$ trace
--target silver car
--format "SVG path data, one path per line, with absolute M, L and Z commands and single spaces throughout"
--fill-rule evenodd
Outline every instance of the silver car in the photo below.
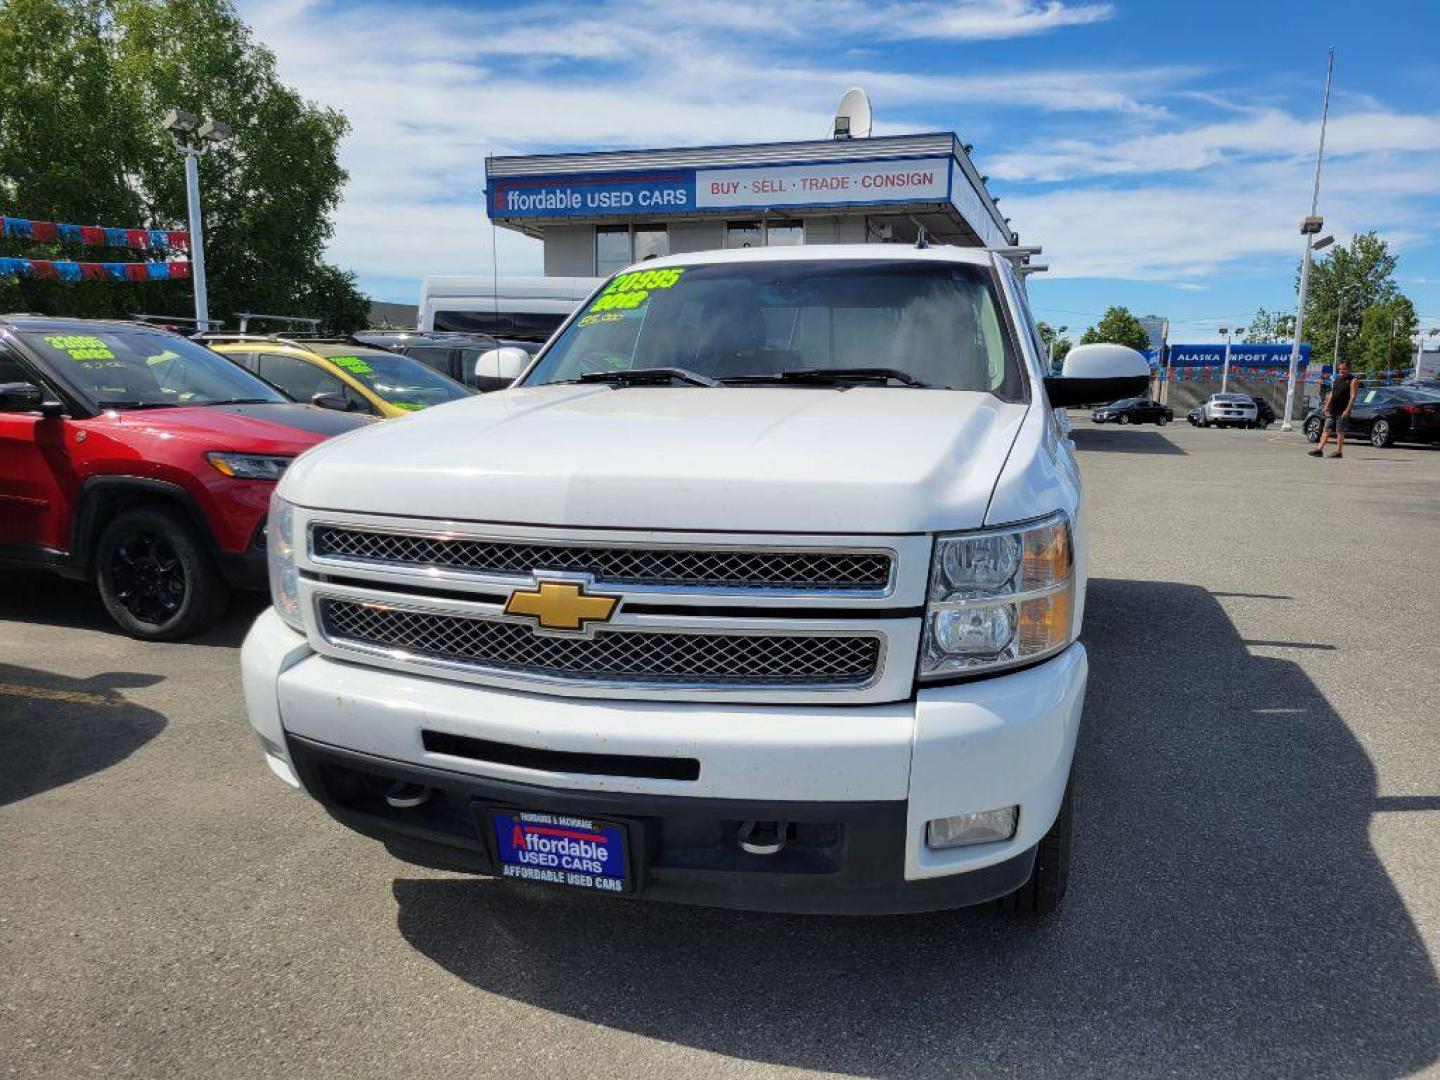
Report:
M 1258 413 L 1255 401 L 1247 395 L 1238 393 L 1216 393 L 1201 405 L 1201 426 L 1205 427 L 1227 425 L 1251 427 L 1257 423 Z

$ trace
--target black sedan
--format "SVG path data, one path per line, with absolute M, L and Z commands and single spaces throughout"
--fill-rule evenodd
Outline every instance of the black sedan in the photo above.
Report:
M 1348 427 L 1349 437 L 1367 437 L 1373 446 L 1383 448 L 1398 442 L 1440 443 L 1440 392 L 1409 386 L 1362 388 L 1351 412 Z M 1310 411 L 1304 422 L 1305 436 L 1312 442 L 1319 442 L 1323 424 L 1323 416 L 1319 409 Z
M 1252 399 L 1255 403 L 1257 408 L 1257 415 L 1256 426 L 1262 429 L 1266 428 L 1275 421 L 1276 417 L 1272 407 L 1267 399 L 1261 396 L 1252 395 Z
M 1151 399 L 1139 398 L 1130 398 L 1095 407 L 1092 411 L 1092 421 L 1097 424 L 1104 423 L 1117 423 L 1123 425 L 1143 423 L 1155 423 L 1162 426 L 1173 420 L 1174 414 L 1171 408 Z

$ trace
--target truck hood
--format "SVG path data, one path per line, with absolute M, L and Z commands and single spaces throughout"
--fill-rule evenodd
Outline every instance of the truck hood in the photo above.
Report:
M 895 388 L 700 388 L 555 385 L 511 390 L 444 405 L 323 445 L 300 459 L 282 482 L 285 498 L 307 507 L 444 519 L 569 526 L 711 531 L 897 533 L 978 527 L 1027 408 L 983 393 Z

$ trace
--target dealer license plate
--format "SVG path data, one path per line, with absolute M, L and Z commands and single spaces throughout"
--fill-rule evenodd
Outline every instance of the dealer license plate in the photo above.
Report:
M 500 873 L 504 877 L 611 893 L 624 893 L 632 887 L 626 826 L 617 823 L 546 813 L 511 810 L 491 810 L 490 815 Z

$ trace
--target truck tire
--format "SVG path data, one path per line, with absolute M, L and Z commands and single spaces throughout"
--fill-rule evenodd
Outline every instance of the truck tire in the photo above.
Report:
M 128 635 L 144 640 L 175 640 L 195 634 L 214 624 L 222 615 L 229 601 L 229 589 L 189 522 L 176 508 L 153 505 L 134 508 L 118 515 L 104 528 L 96 548 L 96 578 L 101 598 L 110 616 Z
M 1002 910 L 1026 916 L 1042 916 L 1054 913 L 1059 909 L 1066 895 L 1072 844 L 1073 778 L 1067 786 L 1055 821 L 1037 846 L 1036 859 L 1030 880 L 1019 889 L 997 901 Z

